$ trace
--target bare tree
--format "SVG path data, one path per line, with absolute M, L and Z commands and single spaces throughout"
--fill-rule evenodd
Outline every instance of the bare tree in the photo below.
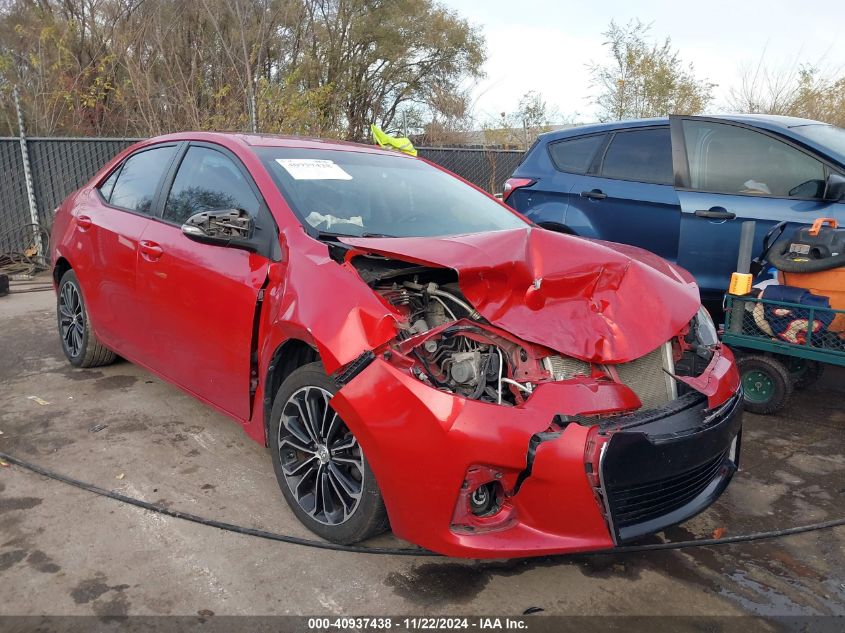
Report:
M 686 65 L 681 61 L 678 51 L 674 50 L 668 37 L 661 43 L 649 41 L 650 25 L 635 20 L 622 27 L 611 20 L 608 30 L 603 34 L 607 39 L 604 45 L 609 48 L 612 60 L 610 64 L 592 62 L 588 67 L 592 76 L 593 86 L 599 90 L 592 101 L 599 107 L 598 116 L 601 121 L 662 116 L 670 114 L 696 114 L 701 112 L 711 103 L 714 84 L 696 77 L 692 64 Z
M 796 63 L 784 69 L 776 70 L 765 66 L 762 55 L 757 65 L 743 67 L 739 85 L 730 91 L 728 105 L 731 110 L 746 113 L 761 113 L 800 117 L 822 121 L 845 127 L 845 76 L 823 70 L 820 64 Z
M 400 111 L 418 110 L 427 119 L 449 121 L 455 108 L 443 96 L 457 91 L 466 79 L 480 76 L 484 57 L 484 38 L 464 20 L 432 0 L 115 0 L 6 0 L 0 7 L 0 91 L 6 94 L 12 85 L 19 85 L 27 115 L 37 134 L 150 134 L 188 128 L 256 130 L 332 135 L 363 140 L 371 122 L 390 127 Z M 10 121 L 8 99 L 3 98 L 4 121 Z

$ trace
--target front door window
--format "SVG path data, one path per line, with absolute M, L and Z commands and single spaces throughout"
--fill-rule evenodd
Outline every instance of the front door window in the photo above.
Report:
M 737 126 L 709 121 L 683 120 L 683 129 L 689 166 L 690 186 L 693 190 L 715 193 L 768 196 L 787 198 L 821 198 L 824 192 L 825 178 L 825 169 L 820 161 L 798 149 L 766 134 Z

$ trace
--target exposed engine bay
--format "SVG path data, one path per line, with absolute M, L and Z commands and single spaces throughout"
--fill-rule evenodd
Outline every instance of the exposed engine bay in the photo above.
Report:
M 575 551 L 635 538 L 699 512 L 719 495 L 735 471 L 741 421 L 740 383 L 730 349 L 720 347 L 712 320 L 702 308 L 697 286 L 687 272 L 642 251 L 527 228 L 524 232 L 458 235 L 439 238 L 342 238 L 328 243 L 330 257 L 341 266 L 331 284 L 319 282 L 324 292 L 335 292 L 351 275 L 363 293 L 348 315 L 327 315 L 345 328 L 341 337 L 335 326 L 326 333 L 345 353 L 326 366 L 340 389 L 333 400 L 340 416 L 368 432 L 369 452 L 389 476 L 380 480 L 386 499 L 391 498 L 399 533 L 446 551 L 500 552 L 503 544 L 543 541 L 545 545 L 527 550 L 518 545 L 510 549 L 514 557 L 528 551 Z M 409 489 L 419 489 L 419 471 L 407 468 L 412 459 L 425 460 L 448 485 L 433 486 L 419 494 L 438 514 L 423 518 L 404 504 Z M 354 337 L 360 325 L 373 335 Z M 575 514 L 560 512 L 563 507 L 579 507 Z
M 361 277 L 389 304 L 405 317 L 398 324 L 398 335 L 385 355 L 393 363 L 404 368 L 420 380 L 440 390 L 483 402 L 514 406 L 526 401 L 539 383 L 572 380 L 621 382 L 629 386 L 641 400 L 641 410 L 656 408 L 691 391 L 691 387 L 677 378 L 683 376 L 698 376 L 706 368 L 717 340 L 700 331 L 700 315 L 677 337 L 640 359 L 616 365 L 602 365 L 560 355 L 549 348 L 520 340 L 485 320 L 462 295 L 455 271 L 375 256 L 357 255 L 350 261 Z

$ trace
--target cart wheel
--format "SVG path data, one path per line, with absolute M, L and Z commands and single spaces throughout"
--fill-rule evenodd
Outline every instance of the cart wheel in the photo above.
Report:
M 764 415 L 775 413 L 785 405 L 792 391 L 793 387 L 789 372 L 782 362 L 770 356 L 758 355 L 742 356 L 738 361 L 738 365 L 742 383 L 746 408 L 750 412 Z
M 815 361 L 791 357 L 788 363 L 788 367 L 793 384 L 796 389 L 803 389 L 809 387 L 820 379 L 824 372 L 825 364 Z

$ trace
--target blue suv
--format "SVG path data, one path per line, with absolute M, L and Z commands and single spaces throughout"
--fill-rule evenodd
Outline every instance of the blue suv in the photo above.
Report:
M 845 129 L 810 120 L 765 115 L 735 115 L 727 116 L 674 116 L 585 126 L 541 134 L 505 186 L 503 198 L 510 206 L 545 228 L 642 247 L 678 264 L 694 274 L 705 300 L 715 300 L 726 291 L 731 273 L 735 268 L 742 220 L 757 220 L 756 251 L 761 247 L 763 237 L 776 222 L 809 224 L 819 217 L 832 217 L 845 225 Z

